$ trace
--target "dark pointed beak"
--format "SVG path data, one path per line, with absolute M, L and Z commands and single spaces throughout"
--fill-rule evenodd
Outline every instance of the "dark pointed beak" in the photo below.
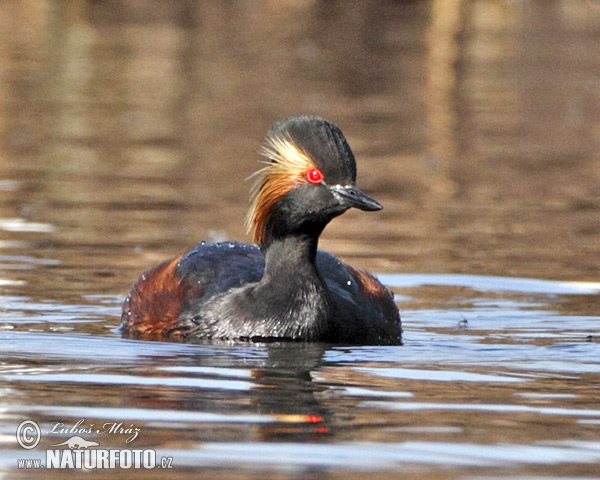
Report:
M 335 197 L 344 205 L 350 208 L 351 207 L 366 211 L 375 211 L 380 210 L 383 208 L 381 204 L 374 199 L 367 195 L 355 186 L 353 185 L 335 185 L 330 187 L 331 190 Z

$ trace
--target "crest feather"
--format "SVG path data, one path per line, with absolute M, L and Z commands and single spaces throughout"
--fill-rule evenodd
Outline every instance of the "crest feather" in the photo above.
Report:
M 306 172 L 315 166 L 310 156 L 288 136 L 279 136 L 267 137 L 266 142 L 258 152 L 270 161 L 263 161 L 266 165 L 250 177 L 258 177 L 251 190 L 251 204 L 246 219 L 247 233 L 252 235 L 253 242 L 260 245 L 264 242 L 266 234 L 266 224 L 272 207 L 288 193 L 302 183 L 306 182 Z

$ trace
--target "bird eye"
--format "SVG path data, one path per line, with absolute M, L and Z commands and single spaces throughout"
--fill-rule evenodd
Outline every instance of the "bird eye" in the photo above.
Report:
M 323 176 L 322 172 L 317 168 L 312 168 L 314 169 L 309 170 L 306 175 L 307 179 L 310 183 L 317 184 L 321 183 L 322 182 L 324 177 Z

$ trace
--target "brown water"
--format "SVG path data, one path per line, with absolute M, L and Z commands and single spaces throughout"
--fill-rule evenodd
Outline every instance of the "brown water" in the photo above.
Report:
M 45 458 L 47 447 L 71 438 L 72 433 L 51 432 L 56 422 L 90 428 L 82 436 L 107 448 L 146 448 L 173 459 L 173 469 L 144 470 L 144 478 L 443 478 L 598 478 L 600 455 L 600 312 L 600 241 L 600 5 L 594 0 L 533 1 L 435 0 L 427 2 L 203 2 L 38 0 L 0 3 L 0 478 L 64 478 L 64 470 L 19 470 L 18 459 Z M 345 348 L 322 345 L 203 346 L 122 340 L 111 331 L 118 323 L 121 301 L 136 276 L 153 263 L 188 249 L 200 240 L 247 239 L 243 227 L 249 184 L 243 180 L 257 168 L 259 143 L 273 121 L 291 114 L 318 114 L 341 125 L 358 159 L 358 184 L 386 207 L 381 213 L 349 212 L 328 226 L 320 246 L 347 261 L 377 272 L 398 296 L 405 328 L 405 346 Z M 22 420 L 34 420 L 41 428 L 41 444 L 29 451 L 18 446 L 14 434 Z M 137 438 L 126 444 L 126 434 L 98 433 L 98 426 L 113 422 L 140 429 Z M 127 477 L 133 470 L 94 470 L 94 477 Z

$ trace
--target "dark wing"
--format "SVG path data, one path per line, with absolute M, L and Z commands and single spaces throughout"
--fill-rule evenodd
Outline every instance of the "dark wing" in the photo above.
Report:
M 205 296 L 207 297 L 230 290 L 248 283 L 257 282 L 261 279 L 264 271 L 264 257 L 257 246 L 239 242 L 229 242 L 207 243 L 202 242 L 182 258 L 176 272 L 189 285 L 201 285 Z
M 259 281 L 264 269 L 264 258 L 256 246 L 236 242 L 210 243 L 203 242 L 186 254 L 164 262 L 146 271 L 138 278 L 124 303 L 119 332 L 126 336 L 146 339 L 177 338 L 180 333 L 178 329 L 180 315 L 192 305 L 197 304 L 213 295 L 247 283 Z
M 352 344 L 401 344 L 401 322 L 398 308 L 394 301 L 391 293 L 380 283 L 378 279 L 365 270 L 359 269 L 343 263 L 334 256 L 319 250 L 317 257 L 317 266 L 330 292 L 333 309 L 331 325 L 327 336 L 340 342 Z

